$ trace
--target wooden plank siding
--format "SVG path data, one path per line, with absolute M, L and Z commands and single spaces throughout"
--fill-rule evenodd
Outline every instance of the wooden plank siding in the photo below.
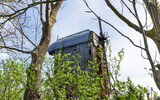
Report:
M 73 46 L 72 47 L 64 48 L 61 49 L 61 53 L 62 55 L 70 53 L 72 55 L 68 56 L 70 57 L 74 55 L 76 59 L 77 58 L 78 60 L 78 56 L 77 55 L 81 56 L 80 57 L 79 66 L 80 64 L 81 70 L 86 70 L 86 68 L 88 64 L 88 60 L 93 61 L 93 51 L 95 50 L 91 50 L 94 48 L 92 44 L 92 42 L 88 42 L 90 43 L 84 43 Z M 58 54 L 60 50 L 56 50 L 55 53 L 56 54 Z
M 68 57 L 72 57 L 73 55 L 77 58 L 78 58 L 77 55 L 78 53 L 80 57 L 79 65 L 81 68 L 81 70 L 86 70 L 88 65 L 88 60 L 93 61 L 94 61 L 94 58 L 97 58 L 97 53 L 98 49 L 97 51 L 99 45 L 100 45 L 99 39 L 100 39 L 98 35 L 97 35 L 93 32 L 92 31 L 89 33 L 88 40 L 89 41 L 81 43 L 74 45 L 66 47 L 62 47 L 61 52 L 62 56 L 63 55 L 67 53 L 68 53 L 72 54 Z M 55 54 L 58 54 L 59 53 L 59 49 L 57 50 L 55 50 Z M 64 38 L 63 38 L 64 40 L 66 39 Z

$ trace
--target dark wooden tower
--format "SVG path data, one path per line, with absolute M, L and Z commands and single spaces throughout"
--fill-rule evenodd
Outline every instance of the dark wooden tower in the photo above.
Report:
M 79 32 L 65 37 L 57 40 L 57 41 L 51 44 L 48 50 L 48 51 L 50 55 L 54 54 L 58 54 L 60 50 L 60 47 L 62 47 L 61 50 L 62 55 L 66 53 L 71 53 L 71 55 L 74 55 L 79 54 L 80 56 L 80 61 L 79 63 L 81 70 L 87 70 L 88 60 L 93 61 L 96 57 L 98 61 L 102 61 L 102 62 L 99 66 L 99 72 L 96 73 L 101 74 L 105 72 L 107 73 L 107 66 L 105 52 L 104 50 L 99 54 L 98 54 L 100 45 L 101 46 L 103 50 L 104 49 L 104 45 L 103 41 L 104 39 L 96 34 L 96 33 L 90 30 L 85 30 L 80 32 Z M 108 82 L 105 81 L 105 78 L 107 78 L 107 75 L 103 75 L 105 76 L 102 76 L 105 82 L 104 81 L 104 86 L 106 89 L 106 91 L 101 94 L 100 93 L 101 97 L 104 97 L 107 93 L 108 95 L 108 90 L 109 90 L 107 86 Z

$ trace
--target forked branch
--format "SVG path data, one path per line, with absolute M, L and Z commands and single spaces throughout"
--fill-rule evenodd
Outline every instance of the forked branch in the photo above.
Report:
M 84 0 L 84 2 L 88 8 L 90 10 L 86 12 L 91 13 L 93 13 L 97 18 L 98 19 L 99 19 L 103 22 L 107 24 L 117 31 L 119 33 L 124 37 L 130 41 L 134 46 L 141 49 L 145 51 L 146 50 L 142 47 L 135 44 L 129 37 L 125 35 L 115 27 L 111 24 L 108 22 L 102 19 L 91 9 L 86 1 L 87 0 Z
M 140 27 L 133 23 L 124 16 L 121 14 L 120 13 L 111 3 L 110 0 L 105 0 L 106 4 L 108 5 L 110 9 L 112 9 L 113 12 L 123 21 L 130 27 L 142 34 L 141 32 L 142 32 L 140 28 Z M 146 34 L 147 37 L 153 38 L 154 36 L 152 34 L 148 34 L 148 32 L 144 30 L 143 30 Z

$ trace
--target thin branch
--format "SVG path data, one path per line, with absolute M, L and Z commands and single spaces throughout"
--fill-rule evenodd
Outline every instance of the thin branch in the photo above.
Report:
M 13 33 L 9 33 L 11 34 L 7 34 L 2 37 L 3 38 L 8 37 L 10 35 L 15 34 Z M 5 27 L 4 29 L 6 30 Z
M 132 3 L 134 2 L 131 0 L 127 0 Z
M 134 46 L 143 50 L 146 50 L 140 46 L 136 45 L 129 37 L 125 35 L 121 32 L 115 27 L 113 25 L 106 21 L 100 18 L 89 6 L 86 1 L 87 0 L 84 0 L 84 1 L 86 5 L 90 11 L 88 11 L 94 14 L 94 15 L 102 21 L 107 24 L 113 28 L 124 37 L 128 39 Z
M 146 18 L 145 21 L 146 19 L 144 27 L 146 26 L 146 27 L 148 31 L 147 19 L 147 8 L 146 10 L 144 3 L 143 6 Z
M 35 2 L 33 3 L 28 5 L 28 6 L 19 10 L 18 10 L 11 14 L 5 15 L 0 15 L 0 19 L 2 16 L 3 18 L 8 17 L 10 17 L 2 23 L 1 24 L 0 26 L 2 27 L 6 22 L 17 17 L 18 16 L 22 15 L 24 13 L 30 8 L 38 5 L 38 4 L 47 3 L 55 2 L 60 1 L 64 1 L 62 0 L 51 0 L 53 1 L 47 0 L 49 1 Z
M 107 24 L 113 28 L 124 37 L 128 39 L 134 46 L 141 49 L 145 51 L 145 49 L 140 46 L 136 45 L 129 37 L 125 35 L 121 32 L 115 27 L 106 21 L 102 19 L 101 19 L 103 22 Z
M 157 52 L 155 50 L 155 56 L 154 63 L 156 61 L 157 57 Z
M 143 37 L 144 43 L 145 48 L 147 56 L 151 66 L 153 74 L 154 79 L 156 84 L 159 89 L 160 89 L 159 84 L 160 86 L 160 81 L 157 77 L 157 74 L 154 63 L 152 59 L 151 55 L 149 51 L 147 40 L 146 36 L 145 35 L 145 31 L 144 33 L 143 27 L 139 19 L 139 17 L 137 13 L 136 4 L 135 0 L 133 0 L 133 6 L 135 13 L 136 17 L 137 15 L 137 20 L 142 32 L 141 32 Z
M 9 5 L 8 5 L 4 3 L 0 3 L 0 5 L 3 5 L 10 8 L 11 9 L 15 12 L 17 11 Z
M 141 54 L 142 58 L 146 59 L 147 60 L 149 59 L 145 57 L 144 58 L 142 51 L 142 49 L 141 50 Z M 142 48 L 141 44 L 141 39 L 140 41 L 140 45 Z
M 124 9 L 122 1 L 120 2 L 122 6 L 122 9 L 121 14 L 123 14 L 123 9 Z
M 53 1 L 47 0 L 47 1 L 42 1 L 42 2 L 40 1 L 40 2 L 35 2 L 31 4 L 28 4 L 28 6 L 24 8 L 20 9 L 11 14 L 8 14 L 8 15 L 0 15 L 0 17 L 10 17 L 16 15 L 17 13 L 20 13 L 22 11 L 28 10 L 30 8 L 38 5 L 38 4 L 42 4 L 42 3 L 51 3 L 51 2 L 57 2 L 57 1 L 61 1 L 61 0 L 52 0 Z M 63 1 L 63 0 L 62 1 Z
M 87 0 L 83 0 L 87 7 L 90 11 L 87 11 L 85 12 L 92 13 L 98 18 L 101 18 L 91 9 L 86 1 Z
M 111 76 L 113 80 L 114 84 L 114 87 L 111 83 L 111 85 L 113 88 L 115 92 L 117 98 L 117 100 L 119 96 L 115 87 L 116 87 L 116 82 L 114 78 L 112 73 L 111 72 Z M 121 93 L 120 92 L 120 94 L 121 94 Z
M 123 0 L 121 0 L 121 1 L 126 7 L 135 18 L 136 16 L 135 15 L 132 11 Z
M 105 38 L 104 34 L 103 34 L 101 22 L 100 17 L 98 18 L 99 26 L 100 34 L 101 38 Z
M 20 29 L 11 21 L 10 21 L 15 28 L 28 40 L 32 45 L 36 47 L 36 45 L 27 37 L 23 31 L 23 30 L 20 24 L 20 28 L 22 29 Z
M 5 23 L 17 17 L 26 12 L 27 9 L 24 10 L 24 11 L 15 16 L 11 16 L 3 22 L 1 23 L 0 24 L 0 28 L 2 28 Z M 0 15 L 0 17 L 1 17 L 1 16 Z
M 6 44 L 2 35 L 0 31 L 0 38 L 1 36 L 0 40 L 1 38 L 3 43 L 6 47 Z
M 108 8 L 111 8 L 114 13 L 123 21 L 130 27 L 142 34 L 141 31 L 140 27 L 130 21 L 125 17 L 121 14 L 119 12 L 110 2 L 110 0 L 105 0 L 106 4 L 110 7 Z M 147 36 L 151 38 L 154 37 L 152 34 L 149 34 L 144 30 Z
M 0 49 L 4 48 L 13 50 L 24 53 L 31 54 L 33 52 L 31 51 L 25 51 L 15 48 L 4 46 L 0 46 Z

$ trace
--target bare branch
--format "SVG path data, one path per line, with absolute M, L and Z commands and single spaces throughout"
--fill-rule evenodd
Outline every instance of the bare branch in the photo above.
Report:
M 97 18 L 101 18 L 91 9 L 86 1 L 87 0 L 83 0 L 87 7 L 90 11 L 86 11 L 89 13 L 93 13 Z
M 128 39 L 134 46 L 141 49 L 145 51 L 145 48 L 142 47 L 135 44 L 129 37 L 125 35 L 121 32 L 115 27 L 106 21 L 102 19 L 101 19 L 103 22 L 107 24 L 113 28 L 124 37 Z
M 130 21 L 125 17 L 121 14 L 119 12 L 110 2 L 110 0 L 105 0 L 106 3 L 118 17 L 123 21 L 130 27 L 142 34 L 141 31 L 140 27 Z M 147 36 L 151 38 L 154 37 L 152 34 L 149 34 L 144 30 Z
M 5 46 L 6 46 L 6 44 L 2 35 L 0 31 L 0 37 L 2 38 L 0 38 Z
M 144 4 L 142 4 L 143 6 L 146 18 L 145 21 L 146 19 L 144 27 L 146 26 L 146 27 L 148 31 L 147 19 L 147 9 L 146 9 Z
M 157 52 L 155 50 L 155 54 L 154 63 L 156 61 L 157 57 Z
M 121 0 L 121 1 L 126 7 L 135 18 L 136 16 L 135 15 L 132 11 L 123 0 Z
M 143 38 L 144 44 L 147 56 L 151 66 L 153 74 L 154 79 L 156 84 L 159 89 L 160 89 L 159 85 L 160 87 L 160 79 L 158 79 L 157 74 L 158 76 L 157 70 L 156 72 L 155 66 L 150 53 L 149 51 L 147 39 L 145 35 L 145 33 L 143 29 L 143 27 L 140 21 L 137 13 L 136 4 L 135 0 L 133 0 L 133 6 L 135 13 L 136 17 L 137 15 L 137 20 L 142 32 L 141 31 Z
M 142 58 L 146 59 L 147 60 L 149 59 L 145 57 L 144 57 L 142 52 L 142 48 L 141 50 L 141 54 Z M 141 43 L 141 39 L 140 42 L 140 46 L 142 47 Z
M 100 18 L 89 6 L 86 1 L 87 0 L 84 0 L 84 1 L 86 5 L 90 11 L 88 11 L 92 13 L 99 19 L 113 28 L 124 37 L 128 39 L 134 46 L 143 50 L 146 50 L 140 46 L 136 45 L 129 37 L 125 35 L 121 32 L 115 27 L 113 25 L 106 21 Z
M 23 31 L 22 27 L 21 26 L 20 24 L 20 29 L 11 21 L 10 21 L 15 28 L 28 40 L 32 45 L 36 47 L 36 45 L 27 37 Z
M 40 6 L 40 19 L 42 24 L 44 24 L 43 13 L 43 3 L 41 3 Z M 40 1 L 43 2 L 43 0 Z
M 3 5 L 11 9 L 15 12 L 16 12 L 16 10 L 10 6 L 4 3 L 0 3 L 0 5 Z
M 25 51 L 15 48 L 4 46 L 0 46 L 0 49 L 4 48 L 17 51 L 20 52 L 30 54 L 33 52 L 31 51 Z
M 47 3 L 55 2 L 60 1 L 64 1 L 62 0 L 50 0 L 52 1 L 49 0 L 40 2 L 35 2 L 31 4 L 30 4 L 26 7 L 18 10 L 11 14 L 4 15 L 0 15 L 0 19 L 2 16 L 3 18 L 8 17 L 3 23 L 2 22 L 0 26 L 2 27 L 3 25 L 4 24 L 8 21 L 13 19 L 17 17 L 18 16 L 22 15 L 23 14 L 30 8 L 38 5 L 38 4 Z

